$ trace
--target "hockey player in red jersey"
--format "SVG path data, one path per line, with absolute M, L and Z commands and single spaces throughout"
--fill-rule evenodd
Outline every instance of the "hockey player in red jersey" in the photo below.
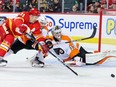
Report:
M 20 50 L 25 48 L 26 49 L 36 49 L 38 51 L 36 55 L 37 56 L 32 57 L 34 58 L 29 59 L 32 66 L 38 66 L 43 67 L 44 65 L 44 58 L 47 54 L 47 51 L 44 49 L 45 48 L 47 49 L 47 48 L 44 42 L 46 37 L 47 37 L 48 33 L 48 31 L 47 27 L 45 27 L 47 23 L 46 17 L 41 16 L 40 18 L 39 16 L 39 22 L 38 19 L 35 23 L 31 23 L 27 25 L 29 26 L 32 36 L 31 34 L 32 38 L 34 38 L 36 41 L 34 41 L 32 39 L 28 39 L 27 36 L 28 35 L 23 35 L 17 38 L 13 44 L 11 48 L 11 50 L 15 53 L 16 53 Z M 37 42 L 36 42 L 37 41 L 40 43 L 44 48 L 42 48 Z
M 40 13 L 38 9 L 34 8 L 33 8 L 28 12 L 21 12 L 17 17 L 12 19 L 8 18 L 7 17 L 6 21 L 3 22 L 1 26 L 0 24 L 0 63 L 1 65 L 5 65 L 7 62 L 8 61 L 3 59 L 3 58 L 8 51 L 11 47 L 14 41 L 14 39 L 18 37 L 19 36 L 21 36 L 28 32 L 30 32 L 30 27 L 28 25 L 29 23 L 33 23 L 36 22 L 37 19 L 40 15 Z

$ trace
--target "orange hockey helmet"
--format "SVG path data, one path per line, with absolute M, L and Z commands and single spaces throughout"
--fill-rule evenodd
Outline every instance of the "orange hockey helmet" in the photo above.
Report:
M 30 15 L 40 16 L 40 11 L 36 8 L 32 8 L 29 12 Z

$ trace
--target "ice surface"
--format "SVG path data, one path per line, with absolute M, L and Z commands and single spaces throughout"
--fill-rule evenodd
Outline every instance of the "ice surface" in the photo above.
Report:
M 55 58 L 51 55 L 49 55 L 45 60 L 45 64 L 47 65 L 43 68 L 31 67 L 30 63 L 28 62 L 27 62 L 26 58 L 34 55 L 35 51 L 29 50 L 22 50 L 15 55 L 13 54 L 5 58 L 8 60 L 8 63 L 6 67 L 0 67 L 0 87 L 116 87 L 116 78 L 112 78 L 111 75 L 112 73 L 116 75 L 116 60 L 110 61 L 110 60 L 105 63 L 102 65 L 87 66 L 79 67 L 70 67 L 80 75 L 78 77 L 63 65 Z

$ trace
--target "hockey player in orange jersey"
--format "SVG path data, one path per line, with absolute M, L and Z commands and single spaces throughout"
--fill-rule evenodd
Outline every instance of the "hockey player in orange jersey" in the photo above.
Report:
M 73 43 L 70 37 L 66 35 L 62 34 L 61 28 L 59 26 L 55 26 L 54 28 L 53 26 L 52 32 L 52 36 L 48 38 L 50 39 L 46 40 L 46 45 L 51 49 L 49 50 L 57 56 L 57 57 L 62 59 L 63 61 L 64 62 L 69 63 L 69 61 L 74 61 L 73 65 L 74 63 L 78 66 L 81 66 L 85 64 L 86 60 L 85 59 L 85 54 L 90 53 L 92 52 L 87 52 L 81 45 L 80 47 L 78 43 L 75 44 L 77 45 L 73 44 Z M 69 42 L 70 43 L 65 43 L 65 42 Z
M 7 61 L 8 60 L 4 60 L 3 58 L 8 51 L 11 47 L 13 43 L 15 38 L 17 38 L 17 37 L 22 35 L 26 33 L 26 32 L 30 32 L 30 29 L 28 25 L 30 23 L 34 23 L 39 16 L 40 16 L 40 12 L 35 8 L 33 8 L 28 12 L 21 12 L 17 17 L 12 19 L 8 18 L 7 17 L 6 22 L 5 20 L 1 26 L 0 24 L 0 64 L 2 65 L 6 65 Z
M 13 44 L 11 48 L 11 50 L 15 53 L 16 53 L 20 50 L 25 48 L 26 49 L 36 49 L 38 51 L 36 55 L 35 57 L 34 55 L 34 58 L 29 59 L 32 66 L 36 66 L 36 67 L 38 66 L 43 67 L 44 65 L 44 56 L 48 55 L 47 54 L 47 51 L 45 50 L 40 46 L 39 46 L 37 42 L 36 42 L 37 40 L 40 44 L 41 43 L 42 46 L 47 49 L 46 45 L 44 43 L 45 38 L 48 36 L 48 30 L 46 26 L 47 22 L 47 21 L 46 17 L 40 16 L 39 19 L 40 20 L 38 20 L 34 23 L 28 24 L 29 27 L 31 32 L 32 36 L 36 41 L 30 40 L 32 39 L 29 39 L 25 36 L 27 35 L 23 35 L 17 38 Z

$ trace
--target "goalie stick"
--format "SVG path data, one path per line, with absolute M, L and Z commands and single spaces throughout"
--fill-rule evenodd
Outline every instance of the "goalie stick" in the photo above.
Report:
M 113 57 L 116 58 L 116 56 L 107 56 L 102 59 L 96 62 L 92 63 L 86 63 L 86 65 L 91 65 L 102 64 L 108 59 Z
M 95 36 L 97 29 L 94 25 L 93 27 L 93 34 L 92 32 L 91 36 L 80 39 L 69 41 L 64 43 L 66 43 L 75 42 L 85 40 L 93 38 Z

